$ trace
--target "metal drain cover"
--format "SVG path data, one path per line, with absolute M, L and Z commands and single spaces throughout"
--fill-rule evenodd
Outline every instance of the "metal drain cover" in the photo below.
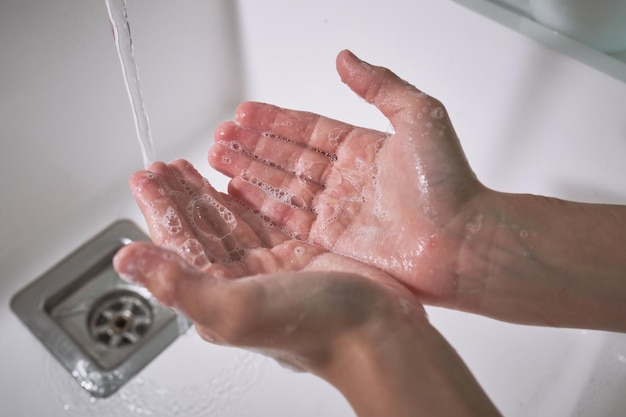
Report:
M 112 265 L 113 256 L 122 246 L 133 241 L 150 239 L 133 223 L 125 219 L 115 223 L 82 246 L 13 297 L 11 307 L 16 314 L 55 357 L 74 377 L 81 386 L 94 397 L 107 397 L 113 393 L 146 365 L 181 334 L 180 326 L 189 323 L 172 310 L 161 306 L 146 289 L 123 281 L 117 274 Z
M 118 290 L 107 294 L 97 301 L 89 314 L 88 323 L 89 332 L 93 340 L 110 348 L 117 348 L 135 344 L 140 341 L 150 328 L 153 320 L 153 314 L 149 302 L 137 293 L 127 290 Z

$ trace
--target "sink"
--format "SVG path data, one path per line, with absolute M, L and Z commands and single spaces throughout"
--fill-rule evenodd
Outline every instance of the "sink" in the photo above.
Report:
M 333 65 L 336 51 L 348 47 L 372 63 L 385 65 L 446 103 L 469 160 L 478 177 L 492 188 L 589 202 L 626 204 L 623 181 L 626 170 L 623 105 L 626 101 L 624 62 L 565 40 L 530 20 L 527 16 L 487 0 L 393 2 L 383 9 L 375 2 L 333 1 L 279 2 L 190 0 L 183 3 L 156 0 L 127 3 L 158 159 L 187 158 L 221 191 L 226 192 L 228 181 L 207 167 L 206 154 L 214 126 L 232 115 L 237 101 L 252 99 L 310 111 L 380 130 L 389 129 L 389 122 L 341 86 Z M 144 221 L 126 186 L 127 178 L 141 163 L 130 112 L 103 2 L 29 2 L 9 0 L 0 2 L 0 33 L 11 42 L 3 44 L 3 69 L 0 73 L 3 150 L 0 154 L 0 190 L 4 201 L 0 209 L 0 317 L 3 414 L 14 416 L 220 415 L 355 416 L 348 403 L 335 389 L 312 375 L 291 373 L 259 355 L 208 344 L 191 331 L 179 337 L 114 394 L 100 400 L 79 386 L 99 383 L 86 377 L 130 378 L 130 370 L 115 366 L 116 354 L 108 358 L 109 364 L 98 363 L 59 322 L 59 313 L 81 287 L 31 297 L 38 311 L 39 327 L 25 326 L 9 307 L 10 297 L 117 219 L 126 218 L 141 226 Z M 512 325 L 456 311 L 429 308 L 430 319 L 455 348 L 506 417 L 624 416 L 626 380 L 626 335 Z M 97 301 L 104 311 L 117 308 L 106 290 L 98 291 L 80 321 L 84 325 Z M 74 345 L 76 361 L 67 367 L 47 350 L 67 352 Z M 144 292 L 114 279 L 113 289 L 121 297 Z M 114 241 L 103 259 L 127 241 L 143 237 L 127 235 Z M 134 345 L 119 347 L 119 354 L 141 349 L 147 334 Z M 55 341 L 38 342 L 54 326 Z M 111 336 L 111 343 L 128 343 Z M 567 52 L 558 52 L 556 39 Z
M 459 4 L 472 10 L 500 24 L 508 27 L 564 55 L 577 60 L 623 82 L 626 81 L 626 51 L 607 53 L 584 44 L 536 21 L 532 16 L 528 0 L 454 0 Z
M 176 312 L 160 305 L 146 289 L 124 282 L 113 269 L 112 260 L 118 249 L 132 241 L 149 239 L 134 223 L 128 220 L 119 220 L 87 242 L 14 296 L 11 302 L 11 308 L 80 385 L 94 397 L 109 397 L 180 335 L 181 329 L 186 327 L 186 320 L 180 318 Z

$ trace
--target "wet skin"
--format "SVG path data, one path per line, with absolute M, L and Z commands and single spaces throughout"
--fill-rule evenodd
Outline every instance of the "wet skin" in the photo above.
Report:
M 161 303 L 179 310 L 193 321 L 199 334 L 209 342 L 242 347 L 263 353 L 293 367 L 313 373 L 325 379 L 343 393 L 360 417 L 385 415 L 410 416 L 418 411 L 435 416 L 461 415 L 498 417 L 498 413 L 454 350 L 429 323 L 421 305 L 413 295 L 394 278 L 378 269 L 290 237 L 278 229 L 268 226 L 267 219 L 228 196 L 215 191 L 188 162 L 180 160 L 170 164 L 156 163 L 131 177 L 131 188 L 147 221 L 154 243 L 134 242 L 121 249 L 113 260 L 116 270 L 125 278 L 148 288 Z
M 137 242 L 122 249 L 115 258 L 116 269 L 125 277 L 148 287 L 162 303 L 177 308 L 193 320 L 201 336 L 210 341 L 257 349 L 323 377 L 341 390 L 360 415 L 410 415 L 418 411 L 430 415 L 498 415 L 456 353 L 427 322 L 421 302 L 443 305 L 520 323 L 626 331 L 626 257 L 626 210 L 625 206 L 584 204 L 537 196 L 500 193 L 483 186 L 472 173 L 442 104 L 406 83 L 386 68 L 370 66 L 346 51 L 339 54 L 336 67 L 343 81 L 360 96 L 377 107 L 393 123 L 393 135 L 361 128 L 309 113 L 283 109 L 262 103 L 244 103 L 237 109 L 236 119 L 219 126 L 208 160 L 215 168 L 232 177 L 228 195 L 217 192 L 188 162 L 157 163 L 131 177 L 131 188 L 147 221 L 155 245 Z
M 244 103 L 237 109 L 235 121 L 222 124 L 216 131 L 215 144 L 210 151 L 209 160 L 212 166 L 230 177 L 229 194 L 258 210 L 293 236 L 335 252 L 377 267 L 391 274 L 424 300 L 433 303 L 450 303 L 454 297 L 459 256 L 467 222 L 476 215 L 470 200 L 485 191 L 470 169 L 443 105 L 405 82 L 386 69 L 365 64 L 347 51 L 338 56 L 337 67 L 340 76 L 356 93 L 377 107 L 392 123 L 395 133 L 389 134 L 354 126 L 311 113 L 288 110 L 261 103 Z
M 423 302 L 468 311 L 519 323 L 626 331 L 626 281 L 623 273 L 626 263 L 622 248 L 626 247 L 626 210 L 625 206 L 577 203 L 539 196 L 495 192 L 479 182 L 469 166 L 444 106 L 387 70 L 363 62 L 346 50 L 337 56 L 337 70 L 343 82 L 361 97 L 378 108 L 392 123 L 394 134 L 369 130 L 310 113 L 284 109 L 263 103 L 244 103 L 236 110 L 236 119 L 219 126 L 208 159 L 213 167 L 231 177 L 228 193 L 253 208 L 291 236 L 388 272 Z

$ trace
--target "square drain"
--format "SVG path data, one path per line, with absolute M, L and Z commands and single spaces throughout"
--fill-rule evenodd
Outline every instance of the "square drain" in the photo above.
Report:
M 133 223 L 127 220 L 120 220 L 83 245 L 13 297 L 11 304 L 13 311 L 54 356 L 93 397 L 109 397 L 145 366 L 180 335 L 181 327 L 187 327 L 189 322 L 172 310 L 161 306 L 146 289 L 123 281 L 114 270 L 112 260 L 116 252 L 123 246 L 133 241 L 149 241 L 148 237 Z

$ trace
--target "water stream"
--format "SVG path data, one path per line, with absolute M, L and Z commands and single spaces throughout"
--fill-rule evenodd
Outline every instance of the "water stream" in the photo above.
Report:
M 121 67 L 134 118 L 137 137 L 141 148 L 144 167 L 147 168 L 155 159 L 155 151 L 151 134 L 149 120 L 142 95 L 137 66 L 135 59 L 130 27 L 127 14 L 126 0 L 105 0 L 110 22 Z M 183 334 L 190 328 L 190 322 L 179 313 L 178 318 L 179 334 Z
M 128 95 L 133 112 L 136 132 L 140 145 L 143 158 L 144 167 L 146 167 L 155 160 L 155 152 L 150 130 L 149 121 L 141 91 L 137 66 L 135 60 L 129 23 L 127 17 L 126 0 L 105 0 L 117 50 Z

